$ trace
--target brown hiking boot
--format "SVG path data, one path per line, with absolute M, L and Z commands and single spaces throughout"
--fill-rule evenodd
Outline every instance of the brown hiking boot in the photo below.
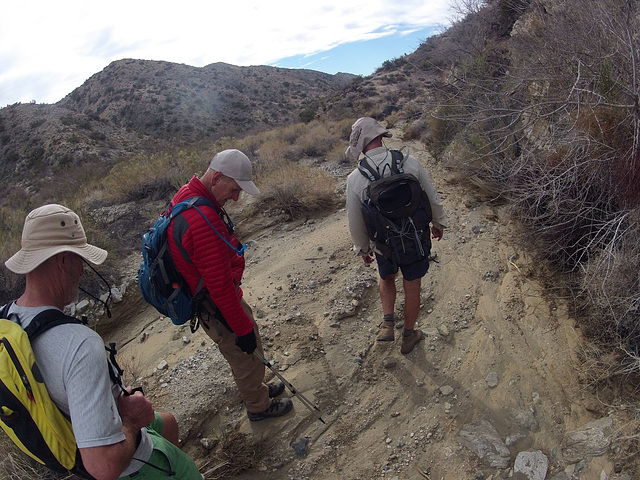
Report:
M 423 332 L 420 330 L 414 329 L 409 336 L 405 336 L 403 331 L 401 346 L 401 353 L 406 355 L 412 351 L 415 346 L 423 337 Z
M 394 341 L 394 331 L 395 323 L 392 321 L 383 321 L 381 329 L 376 339 L 378 341 Z

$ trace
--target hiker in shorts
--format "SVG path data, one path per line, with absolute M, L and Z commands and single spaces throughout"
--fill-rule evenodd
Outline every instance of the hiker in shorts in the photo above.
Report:
M 221 353 L 230 365 L 234 379 L 244 403 L 250 421 L 258 421 L 283 415 L 290 411 L 293 405 L 290 398 L 275 398 L 283 393 L 285 386 L 282 382 L 264 383 L 265 365 L 253 351 L 263 352 L 258 327 L 251 309 L 243 297 L 241 282 L 245 267 L 245 257 L 237 253 L 242 247 L 240 242 L 234 235 L 234 226 L 223 207 L 228 200 L 237 201 L 242 191 L 255 196 L 260 193 L 252 180 L 252 166 L 248 157 L 239 150 L 229 149 L 216 153 L 202 177 L 195 176 L 177 192 L 171 202 L 172 206 L 191 197 L 203 197 L 209 200 L 213 206 L 204 205 L 198 206 L 206 218 L 193 208 L 186 210 L 174 219 L 168 229 L 168 236 L 171 255 L 177 268 L 189 286 L 192 295 L 197 293 L 201 280 L 206 294 L 200 311 L 199 320 L 206 333 L 218 346 Z
M 32 345 L 36 360 L 52 400 L 70 420 L 84 469 L 97 480 L 135 477 L 137 479 L 178 479 L 199 480 L 203 478 L 194 462 L 178 446 L 178 425 L 174 416 L 166 412 L 155 412 L 149 400 L 140 392 L 114 383 L 103 340 L 95 331 L 80 323 L 68 323 L 50 328 L 34 339 Z M 9 306 L 8 313 L 17 315 L 23 328 L 27 326 L 39 312 L 51 309 L 60 310 L 77 300 L 79 282 L 87 262 L 96 265 L 103 264 L 108 252 L 88 243 L 79 216 L 63 205 L 47 204 L 32 211 L 26 217 L 22 234 L 22 248 L 5 262 L 6 267 L 14 273 L 26 275 L 26 284 L 23 294 Z M 123 388 L 130 394 L 125 396 Z
M 380 277 L 379 288 L 383 313 L 383 321 L 376 341 L 394 341 L 396 286 L 395 279 L 399 269 L 402 273 L 405 298 L 403 327 L 401 343 L 401 354 L 408 354 L 423 337 L 423 332 L 415 327 L 420 308 L 420 299 L 421 279 L 428 272 L 429 261 L 427 256 L 411 264 L 398 264 L 383 254 L 375 245 L 368 234 L 361 206 L 367 197 L 367 191 L 370 181 L 356 168 L 347 179 L 346 197 L 348 222 L 355 252 L 362 257 L 365 263 L 369 264 L 376 260 Z M 383 145 L 383 138 L 393 135 L 371 117 L 361 117 L 353 124 L 348 147 L 345 153 L 349 158 L 358 161 L 362 154 L 371 166 L 377 169 L 380 174 L 391 170 L 392 152 Z M 405 173 L 413 174 L 419 181 L 422 188 L 428 197 L 432 212 L 431 233 L 434 239 L 440 240 L 448 223 L 444 208 L 426 171 L 415 157 L 407 154 L 401 164 Z

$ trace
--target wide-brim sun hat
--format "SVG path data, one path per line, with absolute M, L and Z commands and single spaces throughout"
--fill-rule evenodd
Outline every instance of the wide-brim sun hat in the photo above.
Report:
M 25 220 L 22 235 L 21 244 L 22 248 L 5 262 L 6 267 L 13 272 L 19 274 L 25 274 L 31 272 L 41 264 L 58 253 L 69 251 L 77 254 L 86 260 L 96 265 L 103 263 L 107 256 L 107 251 L 88 243 L 85 232 L 78 215 L 68 208 L 57 204 L 48 204 L 35 209 L 28 214 Z
M 349 145 L 345 152 L 346 156 L 352 159 L 357 160 L 365 147 L 372 141 L 379 136 L 388 137 L 392 137 L 391 133 L 374 119 L 370 117 L 361 117 L 352 125 L 352 129 L 349 141 Z
M 215 155 L 211 161 L 209 168 L 213 170 L 221 172 L 222 174 L 235 180 L 238 185 L 242 190 L 251 195 L 256 195 L 260 193 L 259 189 L 255 185 L 252 180 L 252 167 L 251 162 L 245 154 L 236 149 L 227 149 Z

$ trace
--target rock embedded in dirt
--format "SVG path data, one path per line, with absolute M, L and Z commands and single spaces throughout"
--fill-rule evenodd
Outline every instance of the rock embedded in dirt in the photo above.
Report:
M 613 421 L 610 417 L 603 417 L 603 418 L 595 420 L 574 431 L 566 432 L 562 441 L 562 449 L 564 460 L 569 463 L 576 462 L 587 457 L 596 457 L 606 454 L 611 442 L 610 435 L 612 433 Z
M 445 396 L 449 396 L 453 394 L 454 390 L 453 387 L 447 385 L 446 386 L 442 386 L 439 390 L 441 395 Z
M 487 375 L 486 380 L 487 384 L 489 388 L 493 388 L 497 387 L 499 381 L 497 372 L 491 372 Z
M 463 426 L 458 434 L 465 446 L 490 466 L 496 468 L 508 468 L 510 461 L 510 454 L 509 450 L 500 438 L 496 429 L 489 423 L 483 420 L 478 425 L 468 424 Z
M 540 450 L 530 452 L 520 452 L 517 456 L 515 461 L 513 470 L 515 478 L 520 478 L 516 475 L 519 473 L 523 475 L 528 480 L 545 480 L 547 471 L 548 471 L 549 461 L 546 455 L 544 455 Z

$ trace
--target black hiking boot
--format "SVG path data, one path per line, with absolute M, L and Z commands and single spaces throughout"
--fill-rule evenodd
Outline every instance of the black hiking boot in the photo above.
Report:
M 276 399 L 272 400 L 271 406 L 263 412 L 247 412 L 248 417 L 250 421 L 258 421 L 263 420 L 268 418 L 279 417 L 287 413 L 292 409 L 293 405 L 291 398 L 283 398 L 281 399 Z
M 274 398 L 278 396 L 284 392 L 285 388 L 285 386 L 283 382 L 277 381 L 279 382 L 272 382 L 267 384 L 269 392 L 269 394 L 268 392 L 269 398 Z

